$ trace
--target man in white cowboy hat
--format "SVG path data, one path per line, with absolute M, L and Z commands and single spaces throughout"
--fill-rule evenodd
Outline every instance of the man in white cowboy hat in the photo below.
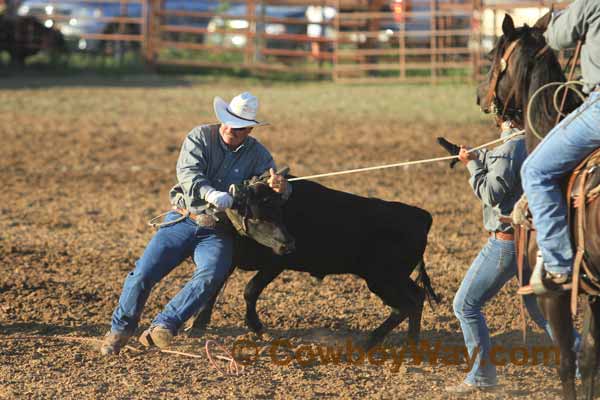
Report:
M 136 330 L 143 308 L 153 286 L 188 257 L 192 256 L 196 266 L 195 274 L 155 318 L 149 329 L 142 333 L 139 340 L 146 346 L 168 347 L 173 337 L 185 321 L 196 313 L 213 295 L 225 279 L 232 262 L 232 234 L 215 228 L 205 211 L 210 205 L 219 210 L 230 208 L 234 200 L 228 192 L 229 185 L 240 183 L 249 178 L 270 171 L 269 186 L 286 198 L 290 193 L 291 187 L 283 177 L 274 173 L 275 166 L 272 156 L 266 148 L 254 138 L 249 135 L 254 127 L 267 124 L 257 121 L 258 99 L 250 93 L 245 92 L 233 98 L 229 104 L 217 96 L 214 100 L 214 109 L 220 124 L 198 125 L 188 134 L 182 146 L 176 168 L 178 183 L 171 189 L 170 197 L 174 210 L 166 215 L 163 224 L 151 240 L 132 271 L 126 277 L 118 305 L 113 313 L 111 331 L 105 336 L 101 349 L 102 354 L 117 354 Z

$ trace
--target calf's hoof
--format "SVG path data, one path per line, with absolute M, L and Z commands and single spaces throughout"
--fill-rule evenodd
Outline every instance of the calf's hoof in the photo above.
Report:
M 246 317 L 246 323 L 249 329 L 253 332 L 257 334 L 260 334 L 263 330 L 264 329 L 263 325 L 258 318 L 250 318 Z

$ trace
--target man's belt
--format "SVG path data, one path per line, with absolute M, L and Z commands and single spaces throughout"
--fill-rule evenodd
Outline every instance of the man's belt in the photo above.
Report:
M 188 210 L 180 208 L 176 206 L 173 206 L 172 209 L 183 216 L 188 217 L 194 221 L 199 225 L 203 227 L 214 229 L 216 226 L 217 221 L 214 217 L 205 213 L 197 214 L 188 211 Z
M 499 232 L 490 232 L 490 236 L 491 236 L 496 239 L 508 241 L 513 241 L 514 239 L 514 234 L 511 232 L 503 232 L 497 231 Z

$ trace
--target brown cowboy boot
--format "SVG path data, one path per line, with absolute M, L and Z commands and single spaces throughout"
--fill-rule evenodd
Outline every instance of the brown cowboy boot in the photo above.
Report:
M 128 334 L 110 331 L 105 335 L 105 337 L 100 347 L 100 351 L 102 355 L 118 355 L 120 351 L 126 344 L 130 337 L 130 335 Z
M 162 326 L 155 325 L 157 326 L 152 326 L 141 334 L 139 338 L 139 342 L 146 347 L 150 347 L 155 346 L 161 349 L 164 349 L 169 347 L 174 336 L 172 332 L 168 329 Z

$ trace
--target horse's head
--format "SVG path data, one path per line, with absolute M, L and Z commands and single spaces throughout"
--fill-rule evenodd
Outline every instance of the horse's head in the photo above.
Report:
M 226 211 L 227 215 L 231 222 L 239 233 L 252 239 L 263 245 L 271 248 L 277 254 L 286 254 L 295 250 L 295 241 L 283 224 L 283 208 L 284 201 L 281 195 L 273 191 L 269 186 L 267 181 L 270 174 L 266 173 L 259 177 L 255 177 L 240 184 L 230 186 L 230 192 L 234 199 L 234 206 Z
M 532 28 L 526 25 L 519 27 L 515 27 L 512 17 L 506 13 L 502 25 L 503 34 L 487 57 L 491 60 L 491 66 L 485 80 L 477 87 L 477 103 L 485 113 L 494 112 L 499 119 L 510 119 L 518 125 L 526 129 L 528 149 L 532 150 L 539 141 L 531 132 L 526 116 L 529 99 L 540 87 L 550 82 L 564 82 L 565 78 L 560 65 L 554 53 L 547 45 L 543 35 L 551 19 L 551 11 L 538 20 Z M 531 105 L 534 118 L 532 122 L 536 130 L 544 135 L 555 125 L 557 112 L 553 105 L 553 99 L 554 91 L 550 89 L 542 91 Z M 570 97 L 565 110 L 573 108 Z

